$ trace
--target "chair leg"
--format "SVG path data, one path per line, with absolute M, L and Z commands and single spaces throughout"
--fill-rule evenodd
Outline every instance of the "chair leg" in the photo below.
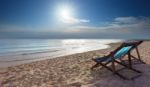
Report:
M 101 65 L 102 67 L 101 68 L 105 67 L 100 64 L 100 62 L 98 62 L 93 66 L 91 68 L 92 71 L 93 69 L 100 66 Z M 103 64 L 103 65 L 107 66 L 106 65 L 110 63 L 111 62 L 105 62 L 107 63 Z
M 117 61 L 114 61 L 117 63 L 121 65 L 134 71 L 138 73 L 142 73 L 142 72 L 131 67 L 129 68 L 130 67 Z
M 144 64 L 146 64 L 146 63 L 142 61 L 138 48 L 137 46 L 136 49 L 136 50 L 138 58 L 140 61 L 141 62 Z
M 128 54 L 128 58 L 129 66 L 127 67 L 132 68 L 132 64 L 131 57 L 130 51 Z
M 114 60 L 113 58 L 112 63 L 111 67 L 112 65 L 112 70 L 115 75 L 116 72 Z
M 135 50 L 137 54 L 137 57 L 136 57 L 132 55 L 130 56 L 134 59 L 140 61 L 140 63 L 147 64 L 143 61 L 142 60 L 137 46 L 135 49 Z
M 104 67 L 110 71 L 112 72 L 113 70 L 109 67 L 107 67 L 107 65 L 102 63 L 98 63 L 103 67 Z
M 97 63 L 95 65 L 91 67 L 91 71 L 92 70 L 100 65 L 101 64 Z
M 137 46 L 136 49 L 137 55 L 139 60 L 141 61 L 141 59 L 138 48 Z
M 106 68 L 110 71 L 114 73 L 112 74 L 114 74 L 125 80 L 129 80 L 129 79 L 122 75 L 118 73 L 115 69 L 115 60 L 113 64 L 112 62 L 112 68 L 106 66 L 106 64 L 104 64 L 100 63 L 100 65 Z
M 135 60 L 140 61 L 140 63 L 146 64 L 144 61 L 140 60 L 132 55 L 130 56 Z

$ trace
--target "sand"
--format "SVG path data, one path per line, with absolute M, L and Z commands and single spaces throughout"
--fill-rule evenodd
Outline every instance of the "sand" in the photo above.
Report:
M 133 80 L 124 80 L 117 76 L 112 74 L 112 73 L 104 68 L 97 68 L 93 70 L 90 70 L 91 66 L 92 66 L 96 63 L 91 60 L 94 57 L 107 55 L 108 53 L 118 47 L 121 44 L 111 44 L 111 48 L 106 49 L 102 50 L 93 51 L 82 53 L 75 54 L 61 57 L 39 61 L 26 64 L 19 65 L 6 68 L 1 68 L 0 71 L 0 87 L 149 87 L 150 85 L 150 41 L 146 41 L 139 46 L 139 47 L 142 59 L 147 64 L 137 64 L 133 67 L 143 72 L 141 76 Z M 126 74 L 130 76 L 128 71 L 123 71 L 120 73 Z M 135 56 L 135 54 L 134 50 L 132 54 L 134 54 Z M 132 73 L 133 76 L 136 73 Z

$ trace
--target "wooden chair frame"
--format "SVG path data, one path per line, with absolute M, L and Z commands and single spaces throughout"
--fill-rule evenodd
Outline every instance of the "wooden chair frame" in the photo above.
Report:
M 91 69 L 93 70 L 95 68 L 99 66 L 100 66 L 104 67 L 120 77 L 126 80 L 133 79 L 140 76 L 141 74 L 131 78 L 128 78 L 119 73 L 118 72 L 123 69 L 127 68 L 133 71 L 139 73 L 143 73 L 141 71 L 137 70 L 132 67 L 132 58 L 138 60 L 143 63 L 144 63 L 141 59 L 138 49 L 138 45 L 139 45 L 144 41 L 140 41 L 136 42 L 124 43 L 122 45 L 112 52 L 107 56 L 104 57 L 108 57 L 111 58 L 111 61 L 103 62 L 99 62 L 95 60 L 97 59 L 93 59 L 93 61 L 97 62 L 96 63 Z M 118 59 L 114 58 L 115 53 L 123 47 L 127 47 L 125 46 L 132 46 L 132 48 L 123 56 L 122 57 Z M 132 55 L 131 56 L 131 52 L 134 48 L 135 49 L 137 53 L 138 57 L 139 58 L 137 58 Z M 128 64 L 123 63 L 121 59 L 125 57 L 126 54 L 127 56 L 128 54 L 128 60 L 127 58 Z M 124 66 L 124 68 L 117 70 L 116 71 L 115 63 L 119 64 L 120 65 Z M 107 65 L 111 63 L 111 66 L 107 66 Z

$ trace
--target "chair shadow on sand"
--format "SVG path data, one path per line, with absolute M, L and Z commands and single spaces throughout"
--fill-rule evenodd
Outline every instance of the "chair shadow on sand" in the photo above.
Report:
M 149 87 L 150 85 L 150 65 L 148 64 L 137 64 L 133 65 L 134 68 L 138 70 L 142 71 L 141 77 L 140 75 L 139 77 L 134 79 L 135 80 L 125 80 L 121 78 L 116 75 L 115 75 L 111 72 L 104 68 L 98 68 L 94 70 L 91 70 L 91 75 L 93 78 L 91 81 L 91 82 L 93 85 L 93 87 Z M 126 76 L 127 77 L 132 77 L 138 74 L 139 73 L 136 73 L 130 70 L 126 69 L 123 70 L 118 73 L 120 73 Z M 116 66 L 119 68 L 121 68 L 121 66 L 119 65 Z

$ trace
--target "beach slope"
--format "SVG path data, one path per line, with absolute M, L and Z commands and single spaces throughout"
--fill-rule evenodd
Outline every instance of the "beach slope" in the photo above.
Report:
M 111 48 L 100 50 L 81 53 L 65 56 L 52 59 L 49 59 L 21 65 L 5 68 L 1 68 L 0 71 L 0 87 L 114 87 L 112 86 L 119 87 L 149 87 L 150 83 L 150 41 L 146 41 L 140 45 L 139 48 L 141 56 L 143 60 L 147 64 L 140 64 L 134 65 L 135 68 L 143 72 L 141 77 L 138 78 L 133 81 L 131 80 L 124 80 L 114 75 L 109 71 L 103 68 L 101 69 L 98 68 L 92 71 L 90 69 L 95 63 L 90 59 L 94 57 L 107 55 L 108 53 L 116 48 L 121 44 L 119 43 L 115 44 L 111 44 Z M 125 74 L 129 75 L 130 72 L 126 71 L 122 71 L 123 74 Z M 135 55 L 135 53 L 133 50 L 133 54 Z

